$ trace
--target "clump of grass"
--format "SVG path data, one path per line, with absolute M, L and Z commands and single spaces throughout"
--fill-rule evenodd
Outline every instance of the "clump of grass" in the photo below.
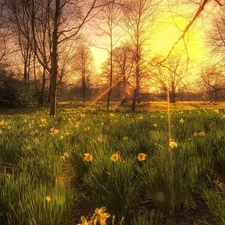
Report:
M 79 152 L 81 151 L 76 151 L 76 149 L 74 149 L 69 152 L 69 157 L 65 157 L 65 155 L 62 159 L 62 164 L 63 172 L 64 176 L 66 176 L 69 182 L 75 184 L 80 181 L 83 177 L 88 171 L 89 168 L 87 163 L 84 161 L 83 157 L 83 153 Z
M 2 188 L 0 192 L 1 202 L 2 207 L 1 209 L 0 218 L 7 224 L 13 225 L 22 224 L 26 225 L 33 224 L 45 224 L 48 220 L 48 224 L 55 225 L 62 225 L 60 224 L 68 225 L 70 219 L 72 207 L 73 197 L 73 192 L 69 188 L 64 186 L 63 184 L 57 183 L 53 186 L 49 184 L 40 183 L 36 183 L 30 175 L 26 174 L 17 175 L 11 174 L 1 174 L 0 178 L 1 186 Z
M 146 162 L 143 162 L 143 166 L 139 167 L 139 172 L 143 182 L 143 186 L 152 198 L 154 203 L 162 210 L 177 212 L 189 208 L 192 197 L 193 192 L 197 181 L 199 171 L 198 171 L 196 159 L 193 155 L 193 150 L 191 145 L 185 145 L 178 142 L 178 147 L 170 148 L 164 144 L 164 149 L 161 149 L 158 154 L 147 158 Z
M 221 225 L 225 224 L 225 204 L 224 200 L 225 194 L 225 188 L 224 184 L 220 181 L 216 181 L 214 185 L 211 188 L 204 186 L 202 189 L 201 195 L 207 204 L 208 207 L 211 212 L 214 216 L 217 223 Z
M 155 225 L 160 224 L 158 220 L 158 215 L 156 211 L 155 210 L 151 210 L 149 213 L 146 209 L 142 214 L 133 214 L 130 220 L 129 224 L 132 225 Z
M 225 137 L 224 130 L 220 129 L 217 129 L 210 134 L 209 138 L 211 147 L 213 151 L 213 154 L 215 158 L 216 163 L 217 163 L 220 168 L 222 172 L 225 172 L 225 154 L 224 150 L 225 142 Z
M 115 215 L 116 220 L 120 221 L 122 218 L 127 216 L 134 200 L 137 195 L 138 189 L 138 180 L 135 176 L 135 166 L 134 162 L 126 158 L 122 159 L 120 156 L 116 156 L 115 152 L 110 159 L 110 155 L 106 154 L 100 158 L 98 158 L 96 163 L 92 165 L 88 173 L 85 175 L 84 180 L 85 183 L 92 193 L 92 197 L 95 205 L 105 205 L 111 215 Z

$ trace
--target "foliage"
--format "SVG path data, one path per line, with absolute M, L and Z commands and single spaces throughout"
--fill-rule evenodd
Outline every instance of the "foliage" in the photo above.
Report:
M 210 189 L 206 187 L 203 189 L 202 190 L 202 196 L 205 200 L 210 210 L 215 217 L 218 223 L 219 224 L 221 225 L 225 223 L 225 207 L 224 198 L 225 190 L 224 185 L 222 182 L 218 181 L 213 185 L 213 187 L 214 188 Z
M 0 105 L 4 107 L 5 106 L 23 106 L 25 105 L 24 98 L 24 90 L 23 83 L 15 77 L 15 74 L 11 71 L 9 71 L 5 68 L 0 68 Z
M 156 225 L 158 224 L 157 217 L 158 217 L 157 213 L 153 210 L 149 213 L 148 211 L 144 211 L 142 215 L 134 214 L 131 220 L 131 225 Z
M 71 190 L 59 184 L 57 184 L 54 186 L 47 184 L 35 182 L 32 177 L 27 174 L 22 174 L 18 176 L 14 174 L 7 174 L 3 173 L 1 176 L 1 186 L 2 188 L 0 193 L 1 199 L 1 205 L 3 205 L 3 208 L 1 208 L 1 214 L 3 218 L 0 217 L 5 223 L 3 224 L 45 224 L 48 220 L 48 224 L 55 225 L 68 224 L 70 220 L 70 213 L 72 204 L 73 196 Z
M 198 175 L 200 171 L 198 169 L 198 160 L 194 153 L 197 149 L 191 144 L 184 144 L 180 143 L 177 148 L 171 149 L 165 145 L 158 148 L 158 153 L 154 155 L 147 159 L 145 163 L 139 169 L 143 182 L 143 188 L 146 188 L 148 193 L 152 197 L 154 202 L 158 206 L 163 210 L 169 211 L 170 210 L 179 212 L 185 209 L 189 208 L 191 201 L 194 189 L 198 180 Z
M 84 181 L 89 188 L 92 194 L 92 196 L 96 205 L 106 205 L 107 208 L 110 214 L 115 215 L 117 221 L 119 221 L 124 217 L 126 217 L 134 200 L 137 195 L 138 188 L 138 184 L 137 180 L 134 175 L 134 162 L 124 159 L 119 158 L 113 161 L 107 153 L 106 156 L 102 156 L 92 167 L 89 171 L 89 173 L 85 176 Z

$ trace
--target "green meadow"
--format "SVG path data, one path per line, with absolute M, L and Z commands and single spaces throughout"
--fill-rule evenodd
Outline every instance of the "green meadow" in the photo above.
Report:
M 57 116 L 53 117 L 48 116 L 48 109 L 41 109 L 4 112 L 0 116 L 0 224 L 7 225 L 106 225 L 225 225 L 225 219 L 225 113 L 222 105 L 214 106 L 204 102 L 180 102 L 169 105 L 165 102 L 137 104 L 136 113 L 130 113 L 128 106 L 119 107 L 114 104 L 107 115 L 104 103 L 71 103 L 59 104 Z

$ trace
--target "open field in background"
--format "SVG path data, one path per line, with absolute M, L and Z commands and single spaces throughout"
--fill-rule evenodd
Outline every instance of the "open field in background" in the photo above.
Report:
M 225 108 L 225 102 L 215 105 L 209 102 L 203 101 L 178 101 L 178 102 L 170 104 L 170 109 L 173 110 L 189 110 L 198 109 L 202 108 L 202 109 L 206 108 L 213 109 L 221 109 Z M 154 101 L 152 102 L 142 102 L 137 104 L 137 110 L 157 111 L 164 111 L 168 109 L 168 103 L 164 101 Z M 79 102 L 81 103 L 73 102 L 59 102 L 58 105 L 61 106 L 71 105 L 75 106 L 79 105 L 80 106 L 88 106 L 99 107 L 97 106 L 105 107 L 106 103 L 102 102 L 91 102 L 85 103 Z M 118 102 L 112 102 L 111 105 L 112 109 L 124 109 L 129 110 L 130 108 L 131 103 L 127 103 L 121 106 Z
M 177 102 L 172 104 L 170 104 L 170 109 L 173 110 L 184 110 L 203 109 L 207 108 L 208 109 L 225 109 L 225 102 L 220 103 L 217 105 L 215 105 L 209 102 L 199 101 L 185 101 L 181 102 Z M 84 102 L 63 101 L 65 102 L 58 102 L 57 106 L 59 109 L 63 108 L 78 107 L 87 108 L 91 107 L 95 108 L 99 108 L 104 111 L 106 107 L 106 103 L 101 101 L 94 102 L 88 102 L 82 103 Z M 164 101 L 159 102 L 153 101 L 155 102 L 146 102 L 138 103 L 136 109 L 137 113 L 139 111 L 167 111 L 168 109 L 168 103 Z M 48 108 L 48 106 L 38 106 L 34 105 L 29 107 L 23 108 L 0 108 L 0 114 L 4 115 L 5 114 L 27 113 L 36 112 L 42 110 L 44 110 Z M 130 111 L 131 107 L 131 103 L 125 103 L 125 104 L 121 106 L 119 102 L 111 102 L 111 110 L 126 111 Z
M 154 102 L 137 104 L 137 113 L 130 113 L 130 105 L 118 106 L 118 103 L 112 103 L 109 115 L 105 113 L 105 103 L 101 102 L 75 103 L 65 102 L 58 105 L 58 114 L 54 117 L 49 117 L 47 108 L 34 107 L 23 109 L 0 110 L 0 224 L 9 225 L 59 225 L 90 224 L 111 225 L 214 225 L 225 225 L 225 219 L 225 123 L 225 105 L 220 104 L 215 106 L 202 102 L 178 102 L 170 105 L 170 128 L 168 125 L 167 102 Z
M 178 102 L 171 104 L 169 104 L 170 109 L 173 110 L 187 110 L 202 109 L 206 108 L 211 109 L 221 109 L 225 108 L 225 103 L 221 103 L 217 105 L 214 105 L 209 102 L 197 101 L 186 101 L 182 102 Z M 141 103 L 137 105 L 137 109 L 139 109 L 151 111 L 167 111 L 168 109 L 168 103 L 166 102 L 150 102 L 146 103 Z

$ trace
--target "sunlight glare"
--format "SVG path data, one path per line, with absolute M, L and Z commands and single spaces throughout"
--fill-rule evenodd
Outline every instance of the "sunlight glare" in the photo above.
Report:
M 163 20 L 162 25 L 158 30 L 152 41 L 153 45 L 152 48 L 154 53 L 159 54 L 165 57 L 168 53 L 174 44 L 182 34 L 182 32 L 187 24 L 188 23 L 186 20 L 179 18 L 165 18 L 161 20 Z M 184 40 L 181 40 L 175 48 L 175 52 L 184 52 L 188 55 L 191 60 L 197 60 L 197 61 L 201 60 L 204 54 L 203 31 L 200 27 L 199 23 L 196 23 L 186 34 Z

